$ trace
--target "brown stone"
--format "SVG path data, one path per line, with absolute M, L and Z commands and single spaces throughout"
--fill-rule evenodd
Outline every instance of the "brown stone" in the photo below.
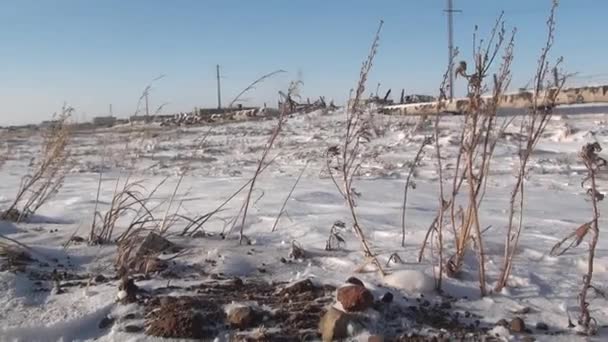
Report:
M 363 311 L 371 307 L 373 303 L 373 296 L 369 290 L 364 287 L 356 285 L 345 286 L 337 289 L 337 300 L 341 303 L 344 310 L 350 312 Z
M 179 250 L 177 246 L 160 235 L 153 232 L 150 232 L 142 242 L 136 254 L 136 255 L 140 257 L 153 255 L 157 255 L 161 253 L 166 251 L 175 252 Z
M 246 329 L 251 327 L 257 322 L 260 315 L 253 309 L 244 305 L 243 307 L 237 307 L 233 308 L 228 312 L 227 317 L 228 321 L 232 327 L 240 329 Z
M 525 331 L 526 327 L 525 328 L 525 323 L 522 318 L 518 317 L 517 317 L 513 319 L 510 324 L 510 330 L 513 332 L 520 333 Z
M 368 337 L 368 342 L 384 342 L 384 337 L 380 335 L 373 335 Z
M 355 277 L 350 277 L 346 280 L 346 284 L 347 283 L 364 287 L 364 285 L 362 281 Z
M 319 326 L 319 330 L 322 336 L 322 340 L 325 342 L 346 338 L 348 334 L 347 327 L 352 318 L 349 314 L 339 310 L 332 307 L 321 318 Z
M 120 285 L 119 286 L 119 290 L 121 291 L 125 291 L 126 294 L 124 298 L 121 299 L 121 302 L 124 304 L 136 302 L 136 297 L 138 289 L 137 285 L 135 285 L 134 280 L 127 277 L 123 277 L 123 278 Z
M 316 287 L 315 286 L 311 280 L 307 278 L 307 279 L 302 280 L 288 285 L 280 291 L 280 295 L 292 295 L 301 293 L 306 292 L 310 292 L 314 291 Z

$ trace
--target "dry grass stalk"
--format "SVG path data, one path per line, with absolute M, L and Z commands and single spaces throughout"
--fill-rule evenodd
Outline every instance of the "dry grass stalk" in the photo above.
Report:
M 120 177 L 117 179 L 110 207 L 103 216 L 98 210 L 94 214 L 95 218 L 94 223 L 91 227 L 90 239 L 89 243 L 94 244 L 102 244 L 112 242 L 115 228 L 119 219 L 128 213 L 133 213 L 134 217 L 126 231 L 121 234 L 116 240 L 119 241 L 124 240 L 131 230 L 137 228 L 150 228 L 155 227 L 156 223 L 151 209 L 147 208 L 147 203 L 160 185 L 155 188 L 152 192 L 146 195 L 146 190 L 141 181 L 132 181 L 128 176 L 120 187 Z
M 604 194 L 600 193 L 597 188 L 597 173 L 608 164 L 605 159 L 600 157 L 598 154 L 602 149 L 598 142 L 585 144 L 579 155 L 583 161 L 587 171 L 587 175 L 580 184 L 583 188 L 587 182 L 590 182 L 589 187 L 586 192 L 591 200 L 593 212 L 593 218 L 588 222 L 581 225 L 577 229 L 555 245 L 551 250 L 550 254 L 554 256 L 560 255 L 577 246 L 591 233 L 591 239 L 588 250 L 587 270 L 584 276 L 581 291 L 578 296 L 580 312 L 578 323 L 583 329 L 583 332 L 588 335 L 593 335 L 597 333 L 597 321 L 591 316 L 589 308 L 590 304 L 587 299 L 589 289 L 597 289 L 592 283 L 592 279 L 594 271 L 594 261 L 596 249 L 599 238 L 599 223 L 600 213 L 598 207 L 598 202 L 604 199 Z M 569 240 L 572 241 L 565 247 L 561 246 Z
M 586 230 L 592 233 L 591 241 L 589 245 L 587 273 L 583 277 L 583 286 L 578 298 L 580 309 L 580 314 L 578 322 L 585 330 L 586 334 L 593 335 L 597 332 L 597 322 L 591 317 L 589 309 L 589 303 L 587 299 L 588 290 L 592 287 L 592 281 L 595 252 L 599 237 L 599 220 L 600 214 L 598 208 L 598 202 L 604 199 L 604 195 L 597 190 L 596 176 L 599 170 L 607 165 L 607 161 L 596 154 L 602 150 L 598 142 L 584 145 L 580 154 L 588 173 L 587 177 L 583 180 L 582 185 L 589 181 L 590 183 L 587 193 L 590 196 L 593 210 L 593 218 Z M 586 235 L 582 233 L 577 235 Z
M 137 116 L 140 112 L 142 104 L 145 100 L 146 115 L 150 114 L 149 113 L 148 107 L 148 103 L 147 103 L 150 92 L 152 90 L 152 86 L 155 82 L 161 80 L 167 75 L 161 74 L 150 81 L 146 86 L 139 97 L 135 112 L 134 111 L 134 116 Z M 158 110 L 162 110 L 163 105 Z
M 358 194 L 353 187 L 353 182 L 356 175 L 361 167 L 360 153 L 362 145 L 369 140 L 370 132 L 369 118 L 364 117 L 364 102 L 362 98 L 364 94 L 366 82 L 370 71 L 372 67 L 374 58 L 377 52 L 383 21 L 380 21 L 380 23 L 371 46 L 370 51 L 361 69 L 358 84 L 353 96 L 349 101 L 346 111 L 346 130 L 342 146 L 340 147 L 334 146 L 329 148 L 327 156 L 333 160 L 335 167 L 332 168 L 328 161 L 328 170 L 340 192 L 345 197 L 353 222 L 353 228 L 360 241 L 365 257 L 368 259 L 366 264 L 373 263 L 383 277 L 385 274 L 383 267 L 375 255 L 372 251 L 359 222 L 356 210 L 356 198 Z M 339 170 L 341 186 L 333 176 L 332 169 Z
M 520 139 L 519 146 L 519 168 L 517 178 L 511 194 L 507 232 L 505 236 L 504 256 L 501 274 L 495 288 L 497 292 L 501 291 L 507 284 L 512 268 L 513 262 L 523 225 L 524 195 L 525 183 L 523 179 L 527 179 L 528 171 L 527 165 L 533 151 L 552 116 L 556 99 L 564 85 L 566 78 L 557 74 L 557 67 L 561 62 L 561 57 L 551 69 L 548 60 L 548 55 L 553 45 L 555 30 L 555 14 L 559 2 L 554 0 L 547 23 L 548 31 L 546 43 L 542 50 L 534 80 L 534 91 L 533 106 L 530 113 L 524 117 L 520 127 L 520 132 L 525 138 L 525 147 Z M 516 213 L 516 203 L 518 204 L 519 216 L 517 226 L 515 226 L 514 218 Z M 553 70 L 553 74 L 549 75 L 549 70 Z M 544 89 L 552 90 L 546 93 Z
M 411 188 L 415 189 L 415 185 L 411 182 L 411 178 L 414 173 L 415 169 L 419 163 L 422 156 L 424 147 L 430 144 L 431 140 L 429 137 L 425 137 L 421 143 L 412 163 L 411 163 L 404 187 L 404 196 L 402 208 L 402 215 L 401 219 L 402 227 L 402 239 L 401 243 L 402 247 L 405 247 L 406 220 L 406 210 L 408 195 L 408 190 Z
M 254 174 L 251 180 L 249 190 L 246 196 L 243 206 L 243 212 L 239 235 L 239 243 L 242 244 L 244 240 L 244 236 L 243 232 L 245 225 L 249 206 L 251 198 L 255 185 L 257 179 L 261 173 L 265 163 L 265 161 L 275 141 L 282 129 L 283 125 L 287 119 L 288 114 L 290 114 L 290 109 L 288 105 L 289 101 L 285 101 L 285 103 L 281 109 L 276 125 L 264 149 Z M 291 83 L 288 90 L 287 97 L 288 100 L 292 100 L 292 98 L 298 96 L 298 90 L 301 83 L 299 80 Z
M 66 175 L 69 171 L 70 163 L 70 154 L 69 145 L 71 137 L 69 121 L 74 108 L 64 105 L 61 112 L 55 115 L 52 123 L 43 133 L 41 150 L 32 162 L 30 172 L 22 178 L 18 192 L 10 206 L 0 215 L 1 219 L 11 219 L 19 222 L 33 214 L 53 196 L 57 193 L 62 186 Z
M 478 42 L 476 33 L 474 37 L 474 71 L 468 75 L 466 62 L 461 62 L 455 73 L 465 78 L 468 82 L 469 94 L 469 104 L 464 117 L 463 128 L 460 138 L 460 148 L 456 158 L 456 167 L 453 177 L 451 199 L 442 201 L 444 210 L 450 209 L 452 228 L 455 240 L 456 252 L 447 262 L 446 271 L 449 276 L 455 276 L 459 273 L 468 243 L 472 238 L 476 244 L 479 267 L 479 279 L 481 294 L 486 295 L 485 278 L 485 258 L 480 224 L 478 217 L 478 209 L 482 202 L 494 148 L 501 134 L 511 121 L 507 119 L 497 130 L 496 115 L 500 98 L 509 85 L 511 72 L 510 68 L 513 57 L 515 29 L 507 39 L 501 14 L 493 28 L 487 43 Z M 465 180 L 468 187 L 467 204 L 462 216 L 463 220 L 458 228 L 456 218 L 456 198 Z M 502 62 L 497 72 L 492 75 L 492 97 L 484 100 L 481 95 L 488 90 L 486 80 L 495 61 L 503 48 Z M 419 256 L 420 261 L 429 237 L 434 229 L 442 225 L 443 210 L 435 217 L 423 242 Z
M 439 111 L 435 117 L 434 126 L 434 144 L 437 160 L 437 168 L 439 180 L 439 201 L 438 212 L 436 222 L 434 229 L 437 233 L 437 239 L 439 259 L 439 271 L 437 276 L 435 273 L 435 269 L 433 266 L 433 272 L 436 282 L 436 289 L 441 292 L 442 286 L 444 262 L 444 249 L 443 230 L 444 216 L 446 205 L 444 190 L 443 169 L 441 153 L 440 136 L 440 130 L 439 126 L 441 115 Z M 441 110 L 446 99 L 447 82 L 449 78 L 449 70 L 451 70 L 454 63 L 454 59 L 458 53 L 458 50 L 455 50 L 452 56 L 450 56 L 448 71 L 444 74 L 440 89 L 439 103 L 438 110 Z
M 196 217 L 193 219 L 186 220 L 190 222 L 183 230 L 180 235 L 185 236 L 192 236 L 200 230 L 206 222 L 210 219 L 216 214 L 222 211 L 225 206 L 231 201 L 240 193 L 252 183 L 252 179 L 250 179 L 233 193 L 216 208 L 210 212 Z M 260 172 L 262 172 L 274 162 L 280 154 L 277 154 L 269 161 L 263 166 Z
M 286 198 L 283 203 L 271 230 L 273 232 L 275 231 L 280 219 L 282 215 L 285 211 L 285 208 L 294 191 L 298 184 L 306 169 L 308 165 L 308 163 L 305 164 L 305 165 L 298 176 Z
M 245 88 L 232 100 L 228 106 L 228 108 L 232 108 L 234 104 L 238 102 L 244 94 L 256 88 L 255 87 L 255 86 L 267 79 L 281 73 L 285 73 L 287 71 L 279 69 L 272 72 L 264 75 L 254 81 Z

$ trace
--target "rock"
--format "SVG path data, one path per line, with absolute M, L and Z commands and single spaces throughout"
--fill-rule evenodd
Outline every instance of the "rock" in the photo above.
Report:
M 496 324 L 497 326 L 508 327 L 509 327 L 509 322 L 505 319 L 500 319 Z
M 522 342 L 534 342 L 537 340 L 533 337 L 529 336 L 525 336 L 522 340 Z
M 128 325 L 124 327 L 124 331 L 128 333 L 137 333 L 143 331 L 143 328 L 140 326 L 132 325 Z
M 514 314 L 523 315 L 533 312 L 531 308 L 527 306 L 513 312 Z
M 107 278 L 101 274 L 97 275 L 94 279 L 95 283 L 102 283 L 107 281 Z
M 525 323 L 522 318 L 518 317 L 517 317 L 513 319 L 510 324 L 510 329 L 512 332 L 521 333 L 525 331 L 526 327 L 525 328 Z
M 134 283 L 133 279 L 131 279 L 124 277 L 119 287 L 119 291 L 118 298 L 120 302 L 124 304 L 128 303 L 132 303 L 136 301 L 136 296 L 138 288 Z
M 360 286 L 362 287 L 366 287 L 365 286 L 362 281 L 355 277 L 350 277 L 346 280 L 346 284 L 347 283 Z
M 15 222 L 17 222 L 21 216 L 21 213 L 16 209 L 11 209 L 6 211 L 5 211 L 0 214 L 0 219 Z
M 381 302 L 386 303 L 388 303 L 387 304 L 392 302 L 394 298 L 393 294 L 389 292 L 386 292 L 381 298 Z
M 204 231 L 199 230 L 193 234 L 192 237 L 193 238 L 202 238 L 206 237 L 206 233 L 205 235 Z
M 320 333 L 321 331 L 322 339 L 324 342 L 342 339 L 348 337 L 348 325 L 352 320 L 352 316 L 349 314 L 339 310 L 332 307 L 323 315 L 320 321 L 319 328 Z
M 337 300 L 341 303 L 343 308 L 348 312 L 359 311 L 363 311 L 367 309 L 372 306 L 373 302 L 373 296 L 369 290 L 364 287 L 356 285 L 349 285 L 337 289 Z
M 117 267 L 122 268 L 121 273 L 129 273 L 128 270 L 133 271 L 130 273 L 143 273 L 143 274 L 159 272 L 167 268 L 168 266 L 167 262 L 160 259 L 157 256 L 164 252 L 178 252 L 180 248 L 163 237 L 151 231 L 145 238 L 135 237 L 132 239 L 138 239 L 136 243 L 127 242 L 119 244 L 119 258 L 116 263 Z M 134 257 L 131 252 L 132 249 L 137 251 Z
M 157 255 L 165 251 L 176 252 L 180 249 L 173 243 L 156 233 L 152 232 L 151 231 L 141 243 L 137 251 L 136 255 L 141 257 L 146 256 L 153 255 Z
M 368 342 L 384 342 L 384 336 L 380 335 L 372 335 L 368 337 Z
M 549 330 L 549 326 L 546 323 L 542 322 L 538 322 L 536 325 L 536 329 L 538 330 L 542 330 L 546 331 Z
M 129 313 L 122 317 L 122 320 L 133 320 L 138 318 L 138 315 L 134 313 Z
M 286 295 L 292 295 L 301 293 L 306 292 L 311 292 L 315 290 L 316 288 L 312 281 L 308 278 L 288 285 L 284 288 L 281 290 L 279 294 L 283 296 Z
M 232 327 L 237 328 L 243 330 L 252 327 L 258 321 L 260 316 L 255 310 L 250 307 L 244 306 L 231 308 L 227 314 L 227 319 L 229 323 Z
M 115 321 L 114 319 L 108 316 L 105 316 L 99 323 L 98 325 L 99 329 L 105 329 L 113 325 Z
M 81 243 L 85 242 L 85 239 L 82 237 L 75 235 L 70 238 L 70 241 L 76 243 Z

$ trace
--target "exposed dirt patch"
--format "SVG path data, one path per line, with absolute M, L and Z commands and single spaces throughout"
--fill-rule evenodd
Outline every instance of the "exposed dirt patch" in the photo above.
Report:
M 238 278 L 220 279 L 210 282 L 183 288 L 174 286 L 156 289 L 142 296 L 139 301 L 146 306 L 147 316 L 147 334 L 155 336 L 179 338 L 209 338 L 228 333 L 233 341 L 287 341 L 320 340 L 319 322 L 329 306 L 335 301 L 335 286 L 318 286 L 307 280 L 292 284 L 278 283 L 272 284 L 253 280 L 245 282 Z M 378 298 L 374 303 L 374 309 L 378 312 L 379 318 L 373 327 L 368 327 L 372 333 L 382 335 L 385 341 L 439 341 L 457 339 L 470 341 L 493 340 L 487 333 L 491 326 L 482 324 L 479 317 L 457 311 L 448 301 L 432 303 L 426 300 L 417 300 L 409 306 L 398 305 Z M 233 303 L 243 303 L 255 309 L 256 318 L 254 323 L 243 326 L 236 326 L 230 322 L 224 310 L 226 306 Z M 169 296 L 165 294 L 183 292 L 184 296 Z
M 148 328 L 146 332 L 149 335 L 170 338 L 191 338 L 195 339 L 208 338 L 213 338 L 222 330 L 225 317 L 224 313 L 220 305 L 215 301 L 199 297 L 158 297 L 151 301 L 150 306 L 151 311 L 148 318 Z

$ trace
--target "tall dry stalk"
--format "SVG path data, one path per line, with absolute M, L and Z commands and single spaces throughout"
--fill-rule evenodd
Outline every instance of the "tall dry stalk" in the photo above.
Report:
M 435 275 L 435 268 L 432 269 L 436 280 L 436 290 L 441 291 L 442 289 L 442 285 L 444 266 L 444 237 L 443 233 L 444 223 L 444 215 L 446 208 L 446 204 L 444 188 L 444 179 L 442 158 L 440 140 L 440 120 L 442 116 L 441 112 L 444 108 L 445 103 L 447 99 L 447 82 L 449 78 L 449 72 L 453 69 L 454 59 L 458 53 L 458 49 L 456 49 L 450 57 L 448 68 L 444 74 L 442 82 L 439 90 L 440 94 L 438 100 L 437 111 L 434 122 L 434 144 L 437 161 L 437 169 L 439 181 L 438 212 L 436 222 L 434 229 L 437 233 L 437 238 L 439 259 L 438 266 L 439 270 L 438 275 Z
M 480 292 L 482 296 L 486 294 L 485 263 L 485 254 L 478 211 L 480 204 L 480 192 L 483 188 L 487 179 L 493 151 L 491 141 L 496 125 L 496 115 L 500 99 L 509 84 L 511 75 L 510 67 L 513 59 L 513 53 L 515 30 L 510 39 L 506 40 L 504 24 L 500 19 L 494 28 L 486 48 L 482 48 L 482 42 L 475 56 L 475 71 L 471 74 L 466 74 L 466 70 L 462 70 L 462 75 L 468 80 L 470 92 L 469 97 L 469 107 L 467 111 L 468 124 L 465 124 L 465 135 L 463 143 L 463 150 L 468 190 L 468 202 L 465 216 L 466 220 L 457 239 L 458 248 L 456 254 L 450 260 L 448 265 L 450 273 L 457 274 L 462 266 L 467 241 L 472 234 L 477 246 L 477 250 Z M 483 101 L 482 96 L 485 90 L 484 80 L 489 76 L 489 70 L 504 43 L 506 43 L 501 65 L 497 74 L 493 75 L 493 85 L 492 96 L 489 101 Z M 495 37 L 497 37 L 496 45 L 492 46 Z
M 480 290 L 482 295 L 486 295 L 485 276 L 485 255 L 478 211 L 484 195 L 494 150 L 499 137 L 512 120 L 505 119 L 502 125 L 497 125 L 497 115 L 499 101 L 510 83 L 514 44 L 515 30 L 508 37 L 504 27 L 503 15 L 501 14 L 491 32 L 490 37 L 486 42 L 477 39 L 477 33 L 473 36 L 474 69 L 471 73 L 467 73 L 467 63 L 462 61 L 454 73 L 466 79 L 469 91 L 464 108 L 464 116 L 462 130 L 460 136 L 459 151 L 456 156 L 455 169 L 453 176 L 451 198 L 442 201 L 444 210 L 450 210 L 451 227 L 454 235 L 456 251 L 448 260 L 445 269 L 448 276 L 455 276 L 460 272 L 469 241 L 473 240 L 477 248 Z M 441 209 L 428 230 L 419 254 L 420 262 L 430 234 L 441 225 L 444 213 Z M 468 192 L 465 201 L 465 209 L 460 210 L 461 221 L 457 222 L 457 205 L 456 198 L 463 184 L 467 185 Z M 491 69 L 502 52 L 502 61 L 496 72 L 491 73 Z M 483 96 L 489 89 L 492 95 L 484 99 Z
M 308 167 L 308 163 L 306 163 L 304 167 L 302 169 L 296 180 L 293 185 L 283 203 L 276 218 L 271 231 L 274 232 L 276 229 L 278 225 L 280 219 L 282 215 L 285 211 L 285 208 L 288 202 L 296 188 L 307 167 Z
M 589 304 L 587 300 L 587 294 L 592 282 L 595 252 L 599 237 L 599 220 L 600 214 L 598 208 L 598 202 L 604 199 L 604 195 L 597 190 L 596 176 L 598 171 L 607 164 L 607 161 L 596 154 L 601 151 L 600 143 L 592 143 L 584 146 L 580 154 L 588 173 L 587 177 L 583 180 L 582 185 L 586 184 L 586 181 L 590 181 L 590 186 L 586 193 L 590 196 L 593 210 L 593 218 L 587 229 L 593 234 L 588 251 L 588 262 L 587 271 L 583 278 L 583 286 L 579 295 L 580 316 L 578 322 L 585 330 L 586 333 L 594 335 L 597 330 L 597 323 L 590 315 Z
M 53 196 L 57 193 L 62 186 L 66 175 L 70 167 L 70 155 L 69 145 L 71 137 L 70 123 L 69 121 L 74 109 L 64 104 L 60 113 L 54 115 L 53 120 L 48 128 L 43 131 L 41 150 L 32 162 L 30 171 L 22 179 L 17 193 L 12 203 L 1 215 L 1 219 L 10 219 L 19 222 L 33 214 Z
M 239 235 L 239 244 L 242 244 L 244 239 L 244 235 L 243 231 L 245 226 L 248 210 L 251 198 L 257 179 L 261 173 L 265 165 L 265 161 L 277 138 L 281 131 L 290 111 L 288 104 L 291 101 L 286 101 L 282 107 L 275 127 L 264 149 L 254 174 L 251 180 L 249 190 L 247 193 L 243 206 L 243 212 Z M 290 84 L 287 95 L 287 100 L 292 100 L 293 97 L 298 96 L 298 91 L 302 81 L 295 81 Z
M 430 144 L 432 140 L 428 137 L 425 137 L 422 141 L 418 150 L 410 166 L 404 187 L 404 195 L 403 199 L 401 220 L 402 236 L 401 243 L 402 247 L 405 247 L 406 223 L 406 210 L 407 204 L 408 194 L 410 187 L 415 189 L 415 185 L 411 183 L 411 179 L 417 166 L 418 165 L 423 154 L 424 147 Z
M 281 73 L 285 73 L 287 71 L 280 69 L 279 69 L 264 75 L 260 77 L 254 81 L 245 88 L 229 103 L 228 108 L 232 108 L 234 104 L 238 102 L 244 94 L 256 88 L 254 87 L 259 84 L 265 80 L 274 76 Z
M 598 191 L 597 182 L 597 176 L 601 169 L 607 166 L 608 162 L 597 154 L 603 150 L 598 142 L 593 143 L 589 143 L 583 146 L 579 155 L 582 160 L 587 171 L 587 175 L 581 183 L 581 187 L 585 187 L 586 182 L 590 182 L 586 192 L 591 200 L 593 216 L 589 222 L 584 223 L 578 227 L 570 234 L 554 245 L 550 252 L 551 256 L 560 256 L 572 248 L 579 246 L 584 240 L 587 235 L 591 232 L 592 236 L 589 243 L 588 252 L 587 269 L 583 279 L 582 287 L 578 297 L 580 313 L 578 323 L 583 329 L 583 333 L 590 335 L 596 334 L 598 329 L 597 322 L 591 315 L 589 308 L 590 304 L 587 299 L 589 288 L 598 289 L 592 283 L 594 268 L 594 260 L 597 246 L 599 239 L 599 221 L 600 215 L 598 203 L 604 199 L 605 195 Z M 567 246 L 563 247 L 567 241 L 571 241 Z
M 362 161 L 360 155 L 362 145 L 369 140 L 370 133 L 369 131 L 370 127 L 369 118 L 365 118 L 365 104 L 362 98 L 364 94 L 366 82 L 374 60 L 379 44 L 380 34 L 383 24 L 381 20 L 377 30 L 368 55 L 362 66 L 357 87 L 346 108 L 346 131 L 343 140 L 342 146 L 333 146 L 328 149 L 327 157 L 334 160 L 334 167 L 332 167 L 328 161 L 328 170 L 340 192 L 345 197 L 353 222 L 353 228 L 360 241 L 365 257 L 377 267 L 383 277 L 385 274 L 384 269 L 371 249 L 360 224 L 356 210 L 356 197 L 358 196 L 353 187 L 353 182 L 361 167 Z M 340 185 L 333 177 L 332 169 L 337 169 L 340 177 Z
M 561 62 L 561 57 L 551 69 L 548 60 L 548 56 L 554 42 L 555 34 L 555 15 L 558 4 L 558 0 L 553 0 L 551 10 L 547 22 L 548 31 L 546 43 L 541 52 L 534 80 L 533 106 L 530 113 L 523 118 L 520 127 L 520 132 L 525 138 L 525 147 L 520 139 L 519 146 L 519 167 L 515 184 L 511 193 L 508 224 L 505 240 L 503 263 L 501 272 L 494 291 L 499 292 L 506 286 L 512 269 L 513 261 L 523 226 L 524 206 L 524 196 L 525 184 L 524 180 L 528 178 L 528 163 L 533 151 L 552 116 L 556 99 L 565 83 L 566 77 L 558 75 L 557 67 Z M 515 224 L 516 205 L 517 205 L 519 218 Z M 552 69 L 554 74 L 549 74 Z

